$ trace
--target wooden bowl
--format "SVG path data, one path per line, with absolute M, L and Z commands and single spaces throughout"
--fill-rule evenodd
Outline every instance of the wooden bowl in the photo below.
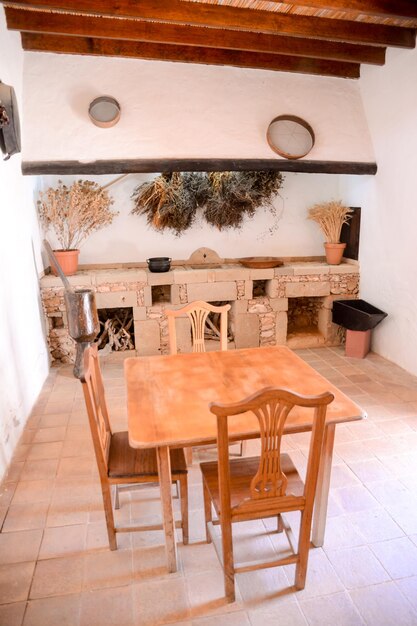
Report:
M 239 262 L 245 267 L 257 269 L 263 269 L 270 268 L 279 267 L 283 265 L 282 259 L 275 257 L 247 257 L 239 259 Z

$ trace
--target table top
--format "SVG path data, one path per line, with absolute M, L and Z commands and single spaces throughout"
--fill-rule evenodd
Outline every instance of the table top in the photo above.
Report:
M 125 375 L 127 387 L 128 425 L 130 446 L 137 448 L 145 448 L 166 445 L 173 447 L 188 446 L 215 442 L 217 432 L 216 417 L 209 411 L 209 403 L 216 401 L 226 403 L 239 401 L 267 386 L 283 387 L 304 395 L 317 394 L 328 391 L 334 394 L 335 400 L 328 406 L 326 419 L 328 424 L 354 421 L 364 417 L 363 410 L 286 346 L 271 347 L 173 355 L 129 358 L 125 360 Z M 233 440 L 259 437 L 258 421 L 252 413 L 246 413 L 229 419 L 229 432 Z M 313 410 L 304 408 L 294 407 L 288 418 L 285 432 L 301 432 L 311 430 Z

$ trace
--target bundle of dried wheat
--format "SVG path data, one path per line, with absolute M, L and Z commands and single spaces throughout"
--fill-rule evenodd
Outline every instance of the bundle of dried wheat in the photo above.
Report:
M 325 236 L 326 243 L 339 243 L 342 226 L 350 220 L 353 209 L 343 205 L 341 201 L 332 201 L 324 203 L 319 203 L 310 208 L 308 212 L 308 218 L 318 223 L 318 224 Z
M 117 212 L 113 212 L 109 207 L 114 203 L 107 191 L 95 182 L 84 180 L 77 180 L 68 187 L 60 181 L 57 188 L 50 188 L 40 194 L 40 198 L 37 203 L 40 219 L 46 231 L 53 230 L 63 250 L 69 250 L 78 249 L 83 240 L 93 232 L 111 223 Z

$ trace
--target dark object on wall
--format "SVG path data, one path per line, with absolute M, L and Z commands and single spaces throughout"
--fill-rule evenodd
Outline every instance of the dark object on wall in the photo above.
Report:
M 17 103 L 14 90 L 12 87 L 5 84 L 0 81 L 0 148 L 5 156 L 4 160 L 8 160 L 12 155 L 20 152 L 21 150 L 19 117 Z
M 350 219 L 348 223 L 343 224 L 340 237 L 340 243 L 346 243 L 346 247 L 343 256 L 352 259 L 357 260 L 359 256 L 360 230 L 361 212 L 361 207 L 351 207 L 353 210 Z
M 147 259 L 149 271 L 157 273 L 166 272 L 170 270 L 171 258 L 165 257 L 155 257 Z
M 357 300 L 338 300 L 333 303 L 332 319 L 333 323 L 337 324 L 347 329 L 354 331 L 366 331 L 375 328 L 388 314 L 361 299 Z

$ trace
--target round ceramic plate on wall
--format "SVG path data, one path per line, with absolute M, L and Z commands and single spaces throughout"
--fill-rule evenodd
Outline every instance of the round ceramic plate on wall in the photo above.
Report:
M 315 139 L 314 132 L 311 126 L 303 119 L 292 115 L 280 115 L 272 120 L 267 131 L 267 140 L 269 145 L 276 153 L 285 158 L 290 159 L 298 159 L 304 157 L 310 152 L 314 145 Z
M 112 127 L 120 120 L 120 111 L 121 111 L 119 103 L 113 97 L 107 96 L 101 96 L 94 99 L 89 106 L 89 116 L 92 122 L 97 126 L 104 128 Z

